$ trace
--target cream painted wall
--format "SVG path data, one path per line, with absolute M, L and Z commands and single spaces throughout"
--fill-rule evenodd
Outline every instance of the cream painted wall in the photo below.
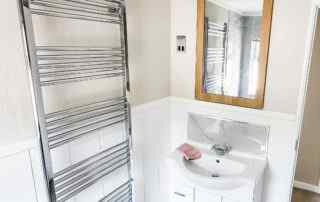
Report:
M 165 97 L 169 96 L 169 90 L 170 80 L 169 82 L 170 63 L 170 0 L 128 0 L 128 18 L 129 60 L 131 72 L 130 73 L 132 84 L 132 99 L 134 104 L 141 104 Z
M 0 139 L 1 137 L 0 144 L 3 145 L 18 139 L 23 139 L 29 136 L 33 136 L 35 129 L 33 119 L 33 113 L 31 95 L 29 86 L 28 71 L 25 65 L 23 44 L 22 42 L 18 17 L 16 1 L 6 0 L 0 8 L 0 22 L 1 26 L 0 49 L 1 60 L 0 65 L 0 79 L 1 83 L 0 94 Z
M 264 110 L 288 113 L 297 113 L 297 106 L 298 96 L 300 88 L 302 69 L 304 61 L 308 21 L 311 9 L 311 0 L 275 0 L 272 28 L 270 50 L 267 80 L 265 102 L 265 106 Z M 196 28 L 196 0 L 171 0 L 171 56 L 170 83 L 171 81 L 170 89 L 171 95 L 190 99 L 194 99 L 195 68 Z M 187 54 L 177 54 L 175 50 L 175 36 L 180 34 L 187 35 Z
M 320 117 L 320 92 L 318 88 L 320 85 L 320 77 L 319 79 L 320 71 L 319 67 L 320 63 L 320 45 L 320 16 L 318 16 L 317 21 L 317 25 L 315 33 L 315 38 L 312 56 L 310 72 L 307 94 L 305 105 L 303 125 L 300 143 L 298 159 L 296 174 L 295 179 L 297 181 L 306 183 L 312 185 L 319 186 L 320 174 L 320 158 L 319 160 L 320 150 L 319 143 L 320 141 L 319 130 L 318 126 Z

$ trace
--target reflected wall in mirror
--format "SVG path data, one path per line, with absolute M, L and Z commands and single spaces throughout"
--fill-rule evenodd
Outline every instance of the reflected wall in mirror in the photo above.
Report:
M 263 108 L 265 83 L 271 24 L 272 10 L 273 0 L 198 0 L 197 51 L 196 92 L 196 98 L 200 100 L 215 102 L 253 108 Z

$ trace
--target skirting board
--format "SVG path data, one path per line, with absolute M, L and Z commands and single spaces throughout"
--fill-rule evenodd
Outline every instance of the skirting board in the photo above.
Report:
M 320 187 L 315 185 L 313 185 L 306 183 L 298 181 L 295 181 L 294 183 L 294 187 L 297 188 L 309 191 L 320 194 Z

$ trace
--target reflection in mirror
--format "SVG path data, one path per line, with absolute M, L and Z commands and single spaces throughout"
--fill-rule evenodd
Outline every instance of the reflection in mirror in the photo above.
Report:
M 203 88 L 206 93 L 246 98 L 251 99 L 255 99 L 258 88 L 259 68 L 260 42 L 260 36 L 263 2 L 262 0 L 245 0 L 241 1 L 237 0 L 206 0 L 205 4 L 204 57 L 204 63 Z

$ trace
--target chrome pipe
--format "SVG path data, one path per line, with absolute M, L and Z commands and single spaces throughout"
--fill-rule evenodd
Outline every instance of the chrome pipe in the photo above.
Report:
M 121 185 L 111 192 L 106 196 L 99 200 L 98 202 L 105 202 L 103 201 L 112 199 L 113 196 L 119 194 L 117 193 L 122 193 L 124 191 L 128 189 L 130 190 L 131 188 L 131 182 L 133 181 L 131 178 L 130 180 Z
M 64 123 L 65 120 L 75 120 L 71 118 L 73 118 L 86 116 L 93 113 L 97 111 L 104 111 L 108 109 L 116 107 L 120 107 L 125 108 L 125 101 L 120 101 L 122 102 L 115 103 L 111 103 L 100 105 L 94 107 L 82 109 L 80 111 L 80 109 L 71 113 L 57 116 L 53 117 L 56 119 L 48 121 L 47 122 L 47 128 L 50 128 L 60 123 Z M 124 109 L 118 109 L 119 112 L 124 111 Z M 51 119 L 53 119 L 52 117 Z
M 111 170 L 106 173 L 100 175 L 99 177 L 95 178 L 82 186 L 78 186 L 80 187 L 77 189 L 76 189 L 68 194 L 69 193 L 63 194 L 65 195 L 58 196 L 58 193 L 57 195 L 58 199 L 57 202 L 64 202 L 69 199 L 78 194 L 89 187 L 95 184 L 102 178 L 108 175 L 121 168 L 130 162 L 128 161 L 125 162 L 117 166 Z
M 85 81 L 90 80 L 100 79 L 114 77 L 124 76 L 124 74 L 122 71 L 121 73 L 117 73 L 101 74 L 86 76 L 77 77 L 71 78 L 57 79 L 46 81 L 41 81 L 41 86 L 50 86 L 54 85 L 65 84 L 69 83 Z
M 121 107 L 123 108 L 108 110 L 99 113 L 91 114 L 93 115 L 88 115 L 88 117 L 83 117 L 73 120 L 68 121 L 70 122 L 65 122 L 61 125 L 55 127 L 51 129 L 48 129 L 48 132 L 49 138 L 54 134 L 64 131 L 68 129 L 74 128 L 82 124 L 91 123 L 91 121 L 95 120 L 109 117 L 112 113 L 124 111 L 125 107 Z M 108 119 L 103 119 L 106 120 Z
M 97 69 L 78 70 L 74 70 L 70 71 L 66 70 L 55 71 L 43 72 L 39 73 L 40 76 L 42 80 L 49 80 L 53 78 L 55 79 L 60 77 L 64 78 L 67 77 L 67 78 L 78 75 L 83 76 L 91 76 L 91 74 L 112 73 L 120 73 L 124 71 L 124 69 L 122 68 L 95 68 Z
M 80 132 L 81 132 L 86 129 L 90 129 L 89 127 L 104 123 L 111 120 L 124 117 L 126 114 L 127 113 L 122 113 L 120 114 L 106 118 L 106 119 L 99 120 L 94 122 L 91 122 L 87 124 L 82 126 L 65 132 L 49 137 L 49 142 L 56 141 L 60 139 L 62 139 L 75 133 Z
M 120 143 L 102 151 L 101 152 L 90 157 L 77 163 L 62 170 L 54 174 L 54 178 L 58 178 L 68 173 L 77 168 L 94 159 L 99 157 L 100 156 L 105 154 L 106 153 L 110 152 L 115 149 L 124 145 L 128 145 L 128 140 L 127 140 Z
M 82 65 L 80 64 L 85 65 L 82 63 L 98 63 L 111 64 L 115 64 L 122 65 L 122 60 L 93 60 L 91 61 L 74 61 L 62 62 L 46 64 L 38 64 L 38 68 L 49 67 L 54 66 L 58 67 L 56 66 L 64 66 L 72 64 L 75 65 L 77 64 Z
M 78 173 L 72 173 L 75 175 L 69 175 L 65 177 L 61 178 L 57 181 L 55 181 L 56 188 L 56 192 L 58 192 L 58 193 L 73 184 L 82 180 L 83 178 L 88 177 L 94 175 L 93 173 L 95 173 L 105 169 L 104 166 L 108 165 L 107 168 L 111 167 L 125 159 L 129 159 L 128 151 L 129 150 L 126 151 L 121 153 L 112 158 L 107 161 L 104 159 L 106 161 L 104 161 L 89 165 L 84 169 Z
M 33 0 L 32 5 L 36 5 L 37 6 L 50 8 L 57 9 L 72 11 L 87 13 L 91 14 L 108 16 L 113 17 L 119 17 L 119 14 L 117 15 L 112 12 L 113 11 L 120 8 L 110 7 L 105 9 L 107 9 L 108 10 L 104 10 L 86 6 L 78 5 L 74 3 L 69 3 L 65 1 L 61 1 L 39 0 Z
M 130 197 L 131 193 L 131 191 L 130 190 L 126 191 L 128 192 L 122 193 L 118 196 L 113 197 L 111 200 L 108 201 L 114 202 L 123 201 L 129 197 Z
M 53 11 L 42 9 L 33 9 L 35 8 L 31 9 L 31 13 L 36 15 L 40 15 L 52 17 L 62 18 L 66 18 L 80 20 L 91 21 L 108 23 L 117 24 L 122 24 L 121 20 L 113 20 L 104 18 L 94 17 L 86 15 L 80 14 L 72 14 L 60 11 Z
M 79 110 L 86 109 L 89 107 L 92 107 L 96 105 L 100 105 L 104 103 L 114 104 L 112 103 L 117 102 L 119 102 L 126 101 L 124 96 L 120 96 L 122 97 L 111 98 L 99 101 L 85 105 L 73 107 L 62 110 L 59 111 L 46 114 L 45 117 L 47 119 L 55 118 L 56 116 L 67 115 L 69 114 L 67 113 L 78 112 Z
M 100 59 L 114 59 L 115 57 L 122 58 L 123 56 L 124 55 L 116 54 L 107 54 L 95 55 L 93 54 L 91 55 L 86 54 L 82 56 L 81 55 L 71 56 L 66 56 L 68 55 L 63 56 L 59 56 L 53 55 L 49 56 L 45 55 L 37 55 L 38 63 L 44 62 L 49 63 L 49 61 L 56 60 L 56 61 L 63 60 L 83 60 Z
M 101 66 L 103 67 L 85 68 L 80 68 L 66 69 L 62 69 L 62 68 L 51 70 L 53 69 L 42 70 L 41 72 L 39 69 L 39 73 L 43 76 L 49 76 L 57 74 L 60 74 L 65 75 L 70 74 L 72 75 L 81 73 L 80 71 L 86 72 L 88 73 L 97 72 L 101 72 L 102 70 L 109 71 L 122 71 L 125 69 L 121 66 L 113 66 L 109 67 Z
M 62 2 L 74 4 L 78 5 L 82 5 L 86 6 L 99 8 L 103 9 L 107 9 L 114 8 L 114 6 L 109 5 L 111 4 L 106 4 L 106 2 L 108 2 L 112 4 L 112 5 L 116 4 L 120 4 L 116 2 L 112 2 L 108 0 L 104 0 L 104 3 L 95 1 L 96 0 L 87 0 L 83 1 L 75 0 L 59 0 Z M 41 0 L 31 0 L 34 1 L 43 1 Z M 119 7 L 118 5 L 115 7 Z M 45 0 L 47 1 L 49 0 Z M 51 1 L 52 3 L 52 0 Z
M 56 186 L 61 183 L 67 180 L 68 180 L 68 178 L 72 179 L 75 175 L 76 176 L 81 173 L 85 171 L 92 166 L 97 164 L 99 163 L 103 163 L 103 164 L 107 163 L 104 161 L 107 160 L 111 156 L 116 154 L 121 151 L 126 150 L 126 151 L 121 153 L 120 156 L 125 155 L 123 154 L 128 154 L 129 150 L 128 145 L 115 151 L 110 154 L 109 154 L 98 159 L 83 167 L 80 167 L 76 169 L 68 174 L 60 178 L 54 180 Z M 108 161 L 110 161 L 109 159 Z M 117 156 L 118 158 L 118 155 Z
M 104 129 L 104 128 L 112 126 L 123 122 L 127 120 L 127 118 L 123 118 L 123 119 L 110 123 L 107 124 L 90 130 L 85 132 L 83 132 L 75 136 L 70 137 L 70 138 L 59 141 L 55 143 L 49 144 L 49 149 L 51 150 L 67 143 L 71 142 L 84 136 L 89 134 L 90 133 L 98 131 Z
M 123 52 L 123 48 L 122 50 L 121 47 L 101 47 L 83 46 L 37 46 L 36 48 L 37 52 L 41 51 L 54 52 L 66 51 L 64 52 L 73 51 L 77 52 L 80 51 L 90 52 L 93 51 L 119 51 Z
M 62 191 L 56 191 L 57 198 L 59 198 L 67 194 L 75 192 L 77 189 L 78 188 L 84 186 L 89 182 L 92 180 L 93 181 L 97 181 L 101 179 L 103 177 L 107 175 L 120 168 L 128 163 L 128 157 L 126 157 L 117 162 L 117 164 L 114 164 L 96 172 L 86 177 L 85 178 L 69 187 L 64 188 L 66 189 L 56 188 Z M 111 171 L 109 171 L 107 170 L 111 169 Z M 105 173 L 106 170 L 107 172 Z

